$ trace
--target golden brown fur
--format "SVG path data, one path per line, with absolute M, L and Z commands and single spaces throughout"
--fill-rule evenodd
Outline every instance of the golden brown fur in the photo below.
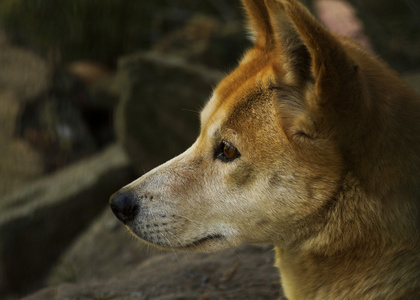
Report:
M 165 248 L 176 248 L 197 251 L 212 251 L 245 243 L 270 243 L 276 245 L 276 265 L 280 271 L 284 292 L 289 299 L 418 299 L 420 294 L 420 99 L 402 80 L 381 61 L 349 39 L 333 35 L 317 22 L 301 4 L 294 0 L 243 0 L 255 44 L 244 56 L 235 70 L 220 83 L 201 115 L 201 132 L 196 142 L 186 152 L 146 174 L 117 193 L 110 201 L 118 217 L 138 236 L 147 242 Z M 225 150 L 235 148 L 238 154 L 229 160 L 230 152 Z

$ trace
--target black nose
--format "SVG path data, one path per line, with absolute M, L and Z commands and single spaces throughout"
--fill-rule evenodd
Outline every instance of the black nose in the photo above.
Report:
M 111 196 L 110 201 L 110 205 L 113 212 L 119 220 L 125 224 L 130 221 L 134 219 L 137 214 L 139 210 L 139 204 L 131 193 L 124 193 L 118 192 Z

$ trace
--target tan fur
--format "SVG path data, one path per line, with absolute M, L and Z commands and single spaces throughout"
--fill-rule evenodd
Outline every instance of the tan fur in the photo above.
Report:
M 134 219 L 126 224 L 140 238 L 159 247 L 203 251 L 213 251 L 243 243 L 260 244 L 268 243 L 276 245 L 276 265 L 280 271 L 284 292 L 289 299 L 420 299 L 420 99 L 381 61 L 349 39 L 333 35 L 317 22 L 301 4 L 294 0 L 243 0 L 256 46 L 246 52 L 238 67 L 220 83 L 201 115 L 201 132 L 196 142 L 186 152 L 146 174 L 117 193 L 133 196 L 139 209 Z M 230 161 L 223 161 L 218 155 L 222 141 L 238 148 L 240 156 Z

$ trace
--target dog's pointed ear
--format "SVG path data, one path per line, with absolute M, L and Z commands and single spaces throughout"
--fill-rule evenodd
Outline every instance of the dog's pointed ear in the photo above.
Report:
M 274 40 L 273 31 L 270 20 L 267 8 L 264 0 L 242 0 L 243 5 L 247 14 L 249 23 L 249 31 L 254 42 L 256 47 L 266 48 L 271 47 Z
M 250 28 L 255 40 L 255 47 L 267 51 L 276 51 L 282 58 L 281 62 L 288 73 L 289 84 L 302 85 L 310 81 L 315 83 L 318 104 L 322 105 L 327 103 L 332 104 L 337 108 L 341 107 L 346 109 L 355 104 L 348 100 L 350 94 L 354 100 L 360 91 L 358 76 L 359 72 L 358 67 L 347 54 L 343 45 L 337 40 L 335 36 L 316 20 L 304 6 L 298 0 L 242 0 L 249 18 Z
M 283 61 L 285 69 L 287 70 L 291 81 L 302 83 L 308 80 L 312 77 L 310 72 L 311 60 L 308 50 L 287 13 L 283 1 L 271 0 L 242 0 L 248 16 L 250 31 L 255 43 L 254 47 L 268 52 L 274 51 L 285 58 Z
M 281 51 L 287 55 L 286 62 L 291 60 L 292 64 L 288 68 L 306 82 L 310 78 L 315 81 L 315 88 L 318 99 L 318 104 L 322 105 L 328 102 L 337 107 L 347 108 L 355 103 L 348 103 L 349 95 L 357 96 L 360 89 L 358 78 L 358 67 L 347 54 L 345 48 L 337 38 L 315 19 L 308 10 L 298 0 L 265 0 L 273 29 L 274 36 L 278 37 L 277 43 L 280 44 Z

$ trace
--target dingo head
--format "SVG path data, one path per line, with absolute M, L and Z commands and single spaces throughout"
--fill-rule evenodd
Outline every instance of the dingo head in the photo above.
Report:
M 342 180 L 344 172 L 350 168 L 361 173 L 370 167 L 362 162 L 355 167 L 354 161 L 362 151 L 366 154 L 369 149 L 356 149 L 353 145 L 354 140 L 371 138 L 360 133 L 367 119 L 365 112 L 371 105 L 365 96 L 366 92 L 361 79 L 362 73 L 356 62 L 368 59 L 364 52 L 354 43 L 344 39 L 340 41 L 315 21 L 305 8 L 295 1 L 265 0 L 242 0 L 249 17 L 255 46 L 245 53 L 237 68 L 219 84 L 201 114 L 201 132 L 195 143 L 184 153 L 151 171 L 119 191 L 110 199 L 113 212 L 133 233 L 145 241 L 164 248 L 178 248 L 202 251 L 211 251 L 244 243 L 271 243 L 285 248 L 297 246 L 324 226 L 327 212 Z

